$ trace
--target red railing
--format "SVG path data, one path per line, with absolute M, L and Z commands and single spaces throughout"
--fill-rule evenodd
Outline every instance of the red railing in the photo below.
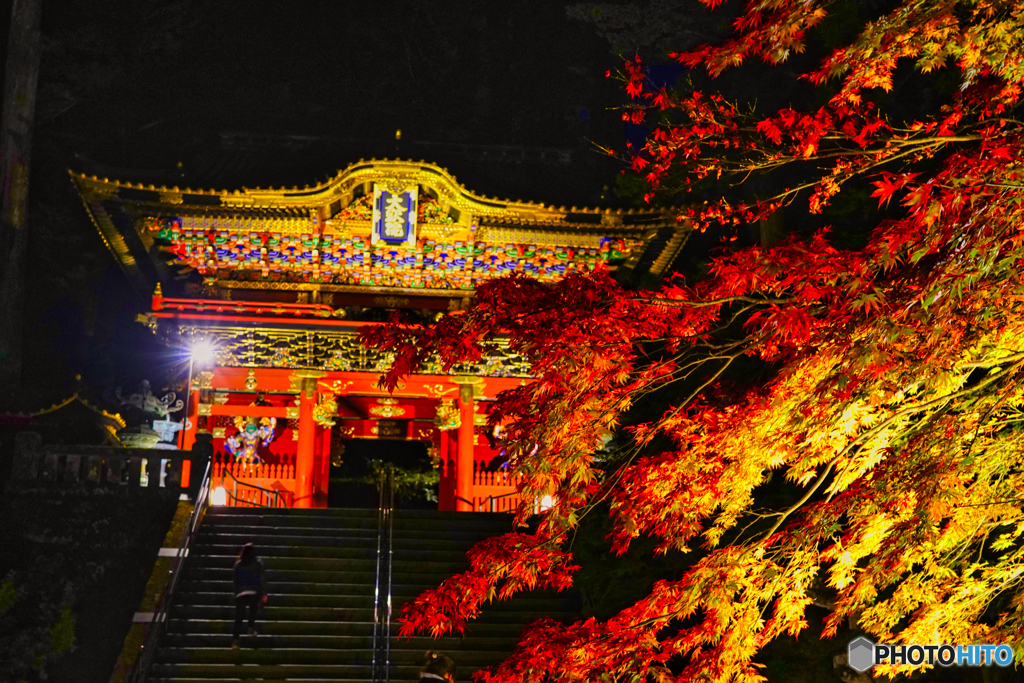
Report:
M 295 468 L 293 464 L 271 464 L 265 463 L 249 464 L 227 460 L 217 460 L 215 455 L 215 460 L 213 464 L 213 479 L 219 479 L 229 474 L 238 479 L 285 480 L 295 480 Z
M 230 454 L 215 454 L 212 466 L 211 486 L 215 489 L 222 486 L 227 494 L 225 504 L 229 506 L 252 507 L 293 507 L 296 486 L 294 462 L 249 464 L 235 461 Z
M 504 470 L 494 471 L 483 470 L 481 463 L 476 463 L 473 478 L 472 502 L 474 511 L 483 512 L 515 512 L 519 506 L 521 499 L 516 490 L 516 478 Z
M 333 307 L 322 304 L 280 303 L 272 302 L 266 303 L 240 302 L 216 300 L 167 298 L 154 295 L 152 301 L 153 311 L 166 310 L 218 313 L 247 313 L 259 315 L 280 315 L 311 316 L 329 318 L 333 315 Z

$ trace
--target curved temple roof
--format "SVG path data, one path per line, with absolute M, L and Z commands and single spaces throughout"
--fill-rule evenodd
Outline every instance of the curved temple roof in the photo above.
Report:
M 690 228 L 665 211 L 572 208 L 480 196 L 468 190 L 444 169 L 431 163 L 384 159 L 356 162 L 326 182 L 303 188 L 245 188 L 234 190 L 202 190 L 135 183 L 71 172 L 71 177 L 95 225 L 122 268 L 143 295 L 160 283 L 171 284 L 176 280 L 201 278 L 204 285 L 224 290 L 283 290 L 445 296 L 467 296 L 481 281 L 517 270 L 546 281 L 602 263 L 624 276 L 636 271 L 661 276 L 684 244 Z

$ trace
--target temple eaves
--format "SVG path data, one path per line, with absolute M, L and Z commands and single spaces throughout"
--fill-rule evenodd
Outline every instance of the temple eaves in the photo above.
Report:
M 198 189 L 115 180 L 71 171 L 70 175 L 98 231 L 119 264 L 142 295 L 148 295 L 158 283 L 171 290 L 183 290 L 187 283 L 226 298 L 289 301 L 318 301 L 323 294 L 403 298 L 449 300 L 465 300 L 482 281 L 517 271 L 548 282 L 572 272 L 607 267 L 620 278 L 642 275 L 661 276 L 683 246 L 691 229 L 671 212 L 657 209 L 623 210 L 569 207 L 483 196 L 471 192 L 444 169 L 428 162 L 384 159 L 355 162 L 326 181 L 301 188 Z

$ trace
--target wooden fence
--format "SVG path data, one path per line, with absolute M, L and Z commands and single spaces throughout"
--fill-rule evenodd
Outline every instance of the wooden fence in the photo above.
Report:
M 153 491 L 172 492 L 190 488 L 193 477 L 201 477 L 202 472 L 192 472 L 192 452 L 149 449 L 123 449 L 74 445 L 59 447 L 47 447 L 43 450 L 16 452 L 11 474 L 12 484 L 35 486 L 81 486 L 120 489 L 126 491 Z
M 219 453 L 214 456 L 212 465 L 211 486 L 212 490 L 222 487 L 225 492 L 224 504 L 228 506 L 253 507 L 260 506 L 273 506 L 292 507 L 296 488 L 295 467 L 294 462 L 287 458 L 281 463 L 263 463 L 249 464 L 235 461 L 231 455 L 226 453 Z

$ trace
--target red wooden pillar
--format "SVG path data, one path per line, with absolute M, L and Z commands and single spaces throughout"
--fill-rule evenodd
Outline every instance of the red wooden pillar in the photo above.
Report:
M 188 403 L 189 403 L 188 410 L 185 419 L 185 423 L 187 427 L 183 432 L 182 443 L 181 450 L 191 450 L 195 442 L 195 438 L 198 427 L 198 414 L 200 399 L 199 389 L 191 390 Z
M 460 426 L 458 430 L 458 442 L 456 462 L 456 491 L 455 510 L 460 511 L 473 511 L 474 437 L 474 410 L 473 385 L 467 383 L 459 385 L 459 392 Z
M 450 446 L 451 436 L 449 431 L 439 431 L 438 453 L 440 458 L 439 475 L 439 511 L 455 511 L 454 491 L 455 490 L 454 481 L 455 470 L 452 456 L 453 450 Z
M 317 462 L 315 485 L 314 506 L 322 508 L 327 507 L 330 465 L 331 427 L 317 428 L 318 435 Z
M 315 377 L 306 376 L 302 373 L 298 373 L 301 380 L 301 388 L 299 394 L 299 429 L 296 459 L 296 490 L 295 507 L 304 508 L 311 507 L 313 502 L 315 453 L 316 437 L 316 425 L 313 415 L 313 409 L 316 403 L 316 381 Z

